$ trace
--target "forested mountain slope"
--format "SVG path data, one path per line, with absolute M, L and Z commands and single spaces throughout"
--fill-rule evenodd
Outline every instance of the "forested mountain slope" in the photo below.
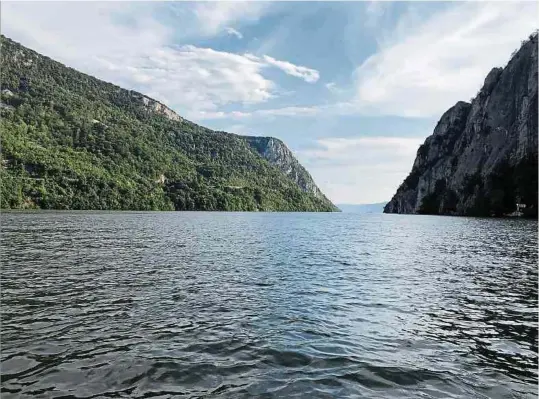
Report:
M 1 131 L 0 204 L 2 208 L 158 210 L 334 211 L 338 209 L 319 191 L 309 174 L 297 161 L 283 143 L 276 139 L 246 137 L 211 130 L 187 121 L 162 104 L 137 92 L 123 89 L 67 67 L 1 36 L 1 74 L 0 123 Z
M 538 42 L 537 33 L 533 33 L 513 56 L 505 68 L 493 68 L 486 78 L 483 87 L 471 103 L 459 102 L 442 116 L 433 133 L 419 148 L 412 170 L 385 208 L 385 213 L 413 213 L 494 216 L 506 215 L 516 211 L 516 203 L 524 205 L 523 212 L 526 216 L 537 217 L 538 169 Z

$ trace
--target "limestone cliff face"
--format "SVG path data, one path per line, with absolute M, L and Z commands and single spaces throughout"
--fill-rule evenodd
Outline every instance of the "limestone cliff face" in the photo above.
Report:
M 246 136 L 245 139 L 252 148 L 253 148 L 269 162 L 273 165 L 277 166 L 283 173 L 298 184 L 302 191 L 313 194 L 317 198 L 330 202 L 316 185 L 312 177 L 293 155 L 293 154 L 283 142 L 275 138 L 269 137 L 256 137 Z
M 183 118 L 181 117 L 175 112 L 163 104 L 153 99 L 136 92 L 131 92 L 133 93 L 133 97 L 142 102 L 142 104 L 147 111 L 164 116 L 169 119 L 175 121 L 183 121 Z
M 537 217 L 538 93 L 538 80 L 537 33 L 524 43 L 505 68 L 495 68 L 487 75 L 483 87 L 471 103 L 459 102 L 443 114 L 432 135 L 420 146 L 410 174 L 401 185 L 392 199 L 384 209 L 384 213 L 415 213 L 469 215 L 504 215 L 514 211 L 517 203 L 525 204 L 525 214 Z

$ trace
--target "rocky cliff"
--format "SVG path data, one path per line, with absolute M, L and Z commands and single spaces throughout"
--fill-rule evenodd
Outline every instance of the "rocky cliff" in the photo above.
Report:
M 493 216 L 505 215 L 515 211 L 518 203 L 526 216 L 537 217 L 538 97 L 538 56 L 537 33 L 530 36 L 513 56 L 505 68 L 494 68 L 487 76 L 481 90 L 471 102 L 459 102 L 442 115 L 432 134 L 419 148 L 410 174 L 401 185 L 392 199 L 384 209 L 384 213 L 412 213 Z
M 159 115 L 165 116 L 167 119 L 175 121 L 183 121 L 183 118 L 175 112 L 160 102 L 148 97 L 141 94 L 137 92 L 131 91 L 133 98 L 141 102 L 143 106 L 148 112 L 152 112 Z
M 282 172 L 296 183 L 304 192 L 312 194 L 317 198 L 329 201 L 320 190 L 315 183 L 313 179 L 306 169 L 301 165 L 288 148 L 282 141 L 271 137 L 249 137 L 244 137 L 248 144 L 252 147 L 265 159 L 273 165 L 278 167 Z

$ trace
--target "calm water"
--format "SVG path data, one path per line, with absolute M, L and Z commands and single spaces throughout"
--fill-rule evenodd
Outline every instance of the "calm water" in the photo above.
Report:
M 1 397 L 152 397 L 271 398 L 275 397 L 336 398 L 521 398 L 537 396 L 538 345 L 537 221 L 388 215 L 322 214 L 176 213 L 42 213 L 2 213 L 1 328 Z

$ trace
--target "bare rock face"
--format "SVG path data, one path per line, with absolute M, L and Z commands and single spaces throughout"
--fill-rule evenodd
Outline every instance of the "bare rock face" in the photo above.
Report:
M 159 115 L 162 115 L 171 120 L 176 121 L 183 121 L 183 118 L 181 117 L 175 112 L 160 102 L 136 92 L 132 92 L 134 97 L 141 101 L 144 106 L 148 112 L 152 112 Z
M 291 179 L 296 182 L 303 192 L 311 193 L 318 198 L 330 202 L 316 185 L 312 177 L 302 165 L 298 161 L 293 154 L 283 142 L 275 138 L 269 137 L 262 137 L 244 136 L 248 143 L 253 148 L 269 162 L 277 167 Z
M 537 32 L 522 45 L 505 68 L 495 68 L 487 75 L 483 87 L 471 103 L 459 102 L 442 116 L 433 133 L 420 147 L 410 174 L 401 185 L 392 199 L 384 209 L 384 213 L 414 213 L 491 216 L 508 214 L 515 210 L 517 203 L 525 205 L 524 212 L 529 216 L 537 217 L 538 95 L 538 81 Z

